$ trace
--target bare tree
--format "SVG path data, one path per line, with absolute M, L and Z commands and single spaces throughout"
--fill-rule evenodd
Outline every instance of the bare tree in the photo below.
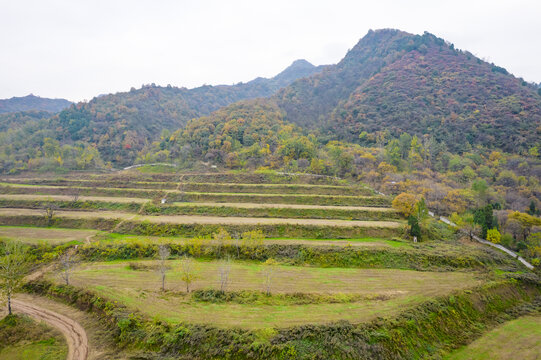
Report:
M 28 269 L 29 265 L 26 249 L 19 242 L 11 241 L 5 241 L 2 246 L 4 255 L 0 257 L 0 289 L 7 298 L 8 314 L 12 315 L 11 300 L 13 293 L 17 291 L 22 286 L 24 277 Z
M 59 260 L 59 264 L 58 268 L 60 276 L 64 281 L 66 285 L 70 285 L 70 281 L 71 275 L 73 271 L 79 263 L 79 259 L 74 251 L 69 250 L 60 256 Z
M 213 241 L 216 247 L 217 247 L 217 251 L 218 257 L 221 257 L 222 253 L 222 248 L 226 246 L 231 244 L 232 239 L 230 234 L 223 228 L 219 228 L 218 232 L 214 233 L 213 236 Z
M 43 206 L 43 211 L 47 222 L 47 226 L 52 226 L 54 218 L 54 217 L 56 214 L 57 206 L 51 203 L 48 203 Z
M 191 258 L 185 256 L 181 261 L 180 267 L 181 279 L 185 284 L 186 288 L 186 292 L 189 293 L 191 289 L 191 285 L 199 276 L 197 267 L 195 261 Z
M 158 272 L 160 273 L 162 285 L 162 291 L 165 291 L 165 282 L 166 272 L 168 271 L 168 267 L 165 261 L 169 258 L 170 254 L 170 250 L 169 246 L 163 244 L 159 246 L 158 251 L 159 262 L 158 267 Z
M 80 197 L 80 195 L 81 189 L 78 187 L 72 187 L 71 186 L 70 191 L 72 198 L 72 202 L 77 203 Z
M 263 271 L 262 269 L 261 273 L 263 277 L 263 283 L 265 292 L 267 295 L 271 295 L 272 286 L 272 282 L 276 272 L 276 266 L 277 262 L 273 259 L 268 259 L 264 264 Z
M 220 289 L 221 292 L 225 292 L 227 289 L 228 284 L 229 286 L 229 277 L 231 269 L 231 261 L 229 257 L 226 260 L 222 261 L 219 267 Z

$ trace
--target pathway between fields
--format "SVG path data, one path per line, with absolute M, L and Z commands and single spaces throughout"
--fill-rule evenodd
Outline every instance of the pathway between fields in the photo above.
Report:
M 67 360 L 86 360 L 88 353 L 88 339 L 85 331 L 81 325 L 75 321 L 65 316 L 44 308 L 38 306 L 34 304 L 24 302 L 13 298 L 12 305 L 14 312 L 26 314 L 38 321 L 42 321 L 62 332 L 67 341 L 68 347 L 68 355 Z
M 183 215 L 162 215 L 156 216 L 146 215 L 146 216 L 110 211 L 67 211 L 61 210 L 56 212 L 56 217 L 61 218 L 73 218 L 77 219 L 82 218 L 97 218 L 120 219 L 121 221 L 115 228 L 113 232 L 121 226 L 124 222 L 132 220 L 136 217 L 138 221 L 148 221 L 152 223 L 190 224 L 239 225 L 296 225 L 319 226 L 353 227 L 390 228 L 398 228 L 404 224 L 398 221 L 375 221 L 324 219 L 271 218 L 231 217 L 207 216 Z M 43 216 L 43 211 L 35 209 L 9 208 L 0 209 L 0 216 L 11 216 L 24 215 Z

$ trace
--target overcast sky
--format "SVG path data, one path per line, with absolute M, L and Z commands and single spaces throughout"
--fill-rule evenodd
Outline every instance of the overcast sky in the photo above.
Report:
M 80 101 L 101 94 L 128 90 L 148 83 L 192 87 L 208 84 L 230 84 L 250 80 L 258 76 L 272 77 L 296 59 L 303 58 L 316 65 L 336 63 L 369 29 L 394 28 L 420 34 L 426 30 L 455 44 L 457 48 L 463 49 L 505 68 L 528 81 L 541 82 L 541 0 L 535 0 L 380 0 L 366 1 L 272 0 L 268 1 L 246 0 L 147 0 L 0 0 L 0 98 L 32 94 Z

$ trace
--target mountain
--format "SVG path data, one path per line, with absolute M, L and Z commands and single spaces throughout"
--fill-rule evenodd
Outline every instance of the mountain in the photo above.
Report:
M 388 130 L 391 136 L 397 137 L 404 132 L 420 136 L 427 135 L 440 142 L 445 142 L 451 150 L 459 152 L 478 145 L 514 152 L 524 151 L 538 142 L 541 132 L 541 97 L 535 86 L 515 77 L 502 68 L 478 59 L 470 53 L 455 49 L 453 45 L 431 34 L 415 35 L 397 30 L 385 29 L 370 32 L 357 43 L 337 65 L 327 67 L 318 74 L 298 80 L 278 92 L 272 98 L 286 113 L 285 119 L 309 129 L 320 130 L 330 138 L 358 142 L 361 134 Z
M 48 111 L 46 112 L 56 113 L 68 107 L 72 104 L 70 101 L 63 99 L 56 99 L 42 98 L 32 94 L 22 97 L 13 97 L 9 99 L 0 99 L 0 113 L 6 113 L 28 111 Z
M 311 75 L 321 70 L 321 66 L 317 67 L 304 60 L 297 60 L 282 72 L 270 79 L 258 78 L 246 83 L 241 83 L 234 85 L 204 86 L 192 89 L 150 85 L 127 92 L 107 95 L 94 98 L 90 102 L 77 104 L 61 112 L 51 119 L 51 127 L 59 130 L 59 138 L 63 141 L 83 141 L 97 144 L 98 149 L 104 160 L 123 164 L 131 164 L 141 149 L 147 144 L 158 137 L 165 130 L 174 130 L 185 125 L 190 119 L 208 115 L 212 112 L 237 101 L 269 96 L 298 78 Z

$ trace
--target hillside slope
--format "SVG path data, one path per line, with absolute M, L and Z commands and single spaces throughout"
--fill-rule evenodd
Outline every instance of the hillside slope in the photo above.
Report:
M 272 97 L 286 113 L 287 120 L 312 129 L 323 128 L 326 134 L 341 140 L 356 141 L 361 133 L 388 130 L 393 137 L 405 132 L 417 135 L 429 134 L 439 141 L 444 142 L 454 151 L 462 151 L 470 146 L 480 145 L 512 152 L 526 150 L 536 142 L 541 132 L 541 98 L 535 86 L 511 75 L 503 68 L 487 63 L 467 52 L 456 50 L 453 45 L 431 34 L 413 35 L 397 30 L 386 30 L 371 31 L 336 65 L 327 67 L 324 71 L 311 77 L 297 80 Z
M 220 108 L 241 100 L 270 96 L 276 91 L 299 78 L 313 74 L 322 69 L 302 60 L 297 60 L 281 73 L 270 79 L 258 78 L 247 83 L 241 83 L 234 85 L 206 86 L 190 89 L 149 85 L 137 90 L 133 89 L 129 92 L 101 96 L 93 99 L 89 102 L 75 105 L 63 111 L 51 119 L 51 128 L 57 129 L 59 138 L 65 142 L 80 140 L 96 144 L 103 159 L 123 165 L 132 163 L 138 153 L 146 144 L 155 139 L 165 130 L 175 130 L 186 125 L 189 119 L 207 115 Z

